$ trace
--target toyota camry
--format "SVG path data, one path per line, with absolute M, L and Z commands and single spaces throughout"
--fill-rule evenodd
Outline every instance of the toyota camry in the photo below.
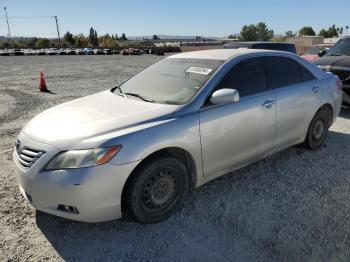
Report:
M 143 223 L 154 223 L 165 219 L 181 206 L 190 190 L 220 176 L 259 160 L 279 151 L 297 144 L 303 144 L 310 149 L 316 150 L 323 146 L 329 128 L 339 114 L 342 98 L 342 84 L 339 78 L 322 70 L 291 53 L 265 50 L 220 49 L 183 53 L 170 56 L 151 66 L 117 87 L 56 106 L 41 113 L 26 124 L 17 138 L 13 155 L 21 194 L 35 209 L 55 215 L 79 221 L 96 222 L 121 218 L 123 214 L 127 214 L 136 221 Z

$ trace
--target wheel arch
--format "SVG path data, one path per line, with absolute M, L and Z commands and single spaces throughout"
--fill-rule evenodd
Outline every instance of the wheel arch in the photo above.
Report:
M 314 113 L 312 116 L 312 117 L 308 123 L 306 131 L 304 135 L 301 140 L 304 142 L 307 136 L 310 125 L 314 117 L 319 111 L 324 110 L 329 110 L 331 114 L 331 116 L 329 125 L 330 127 L 333 122 L 333 117 L 334 119 L 333 111 L 334 113 L 333 106 L 328 102 L 323 102 Z
M 334 116 L 334 111 L 333 107 L 330 103 L 326 102 L 322 104 L 319 108 L 314 115 L 318 112 L 322 110 L 324 110 L 330 112 L 330 117 L 331 115 L 329 126 L 331 126 L 333 122 Z
M 197 184 L 198 178 L 196 163 L 192 155 L 186 150 L 182 148 L 178 147 L 168 147 L 159 149 L 150 154 L 141 161 L 133 170 L 130 175 L 127 179 L 125 183 L 122 191 L 121 202 L 121 207 L 122 211 L 126 211 L 126 206 L 125 201 L 127 188 L 133 176 L 135 176 L 138 170 L 142 169 L 145 164 L 151 160 L 155 160 L 162 157 L 170 157 L 168 156 L 174 157 L 181 161 L 187 169 L 190 177 L 190 184 L 191 188 L 195 188 Z

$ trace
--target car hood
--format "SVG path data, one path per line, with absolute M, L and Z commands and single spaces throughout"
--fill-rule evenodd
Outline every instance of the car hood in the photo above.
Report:
M 177 110 L 180 106 L 151 103 L 131 98 L 125 98 L 113 93 L 110 90 L 78 99 L 56 106 L 41 113 L 35 117 L 23 128 L 22 132 L 29 137 L 40 142 L 52 145 L 62 150 L 86 148 L 90 146 L 97 146 L 101 143 L 106 142 L 94 138 L 98 137 L 109 138 L 106 134 L 113 133 L 114 137 L 118 135 L 118 131 L 125 134 L 126 130 L 135 130 L 139 126 L 149 126 L 153 124 L 157 124 L 169 118 L 169 115 Z
M 312 62 L 316 65 L 323 66 L 335 66 L 346 67 L 350 67 L 350 56 L 323 56 L 325 57 L 321 57 L 321 58 L 314 61 Z

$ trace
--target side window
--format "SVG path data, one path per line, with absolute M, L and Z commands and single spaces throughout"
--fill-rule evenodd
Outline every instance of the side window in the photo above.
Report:
M 269 80 L 269 84 L 271 88 L 278 88 L 286 86 L 300 83 L 303 81 L 299 67 L 297 62 L 289 58 L 283 57 L 279 57 L 265 57 L 264 60 L 266 66 L 269 73 L 270 78 Z
M 260 44 L 262 43 L 258 44 L 254 44 L 252 47 L 252 49 L 266 49 L 266 45 L 264 44 Z
M 239 92 L 241 97 L 250 95 L 265 91 L 267 90 L 267 86 L 266 82 L 265 71 L 263 62 L 261 58 L 252 58 L 240 62 L 231 69 L 223 78 L 216 88 L 216 90 L 226 88 L 235 89 Z
M 300 71 L 304 82 L 309 81 L 311 81 L 315 79 L 315 77 L 312 73 L 301 64 L 299 64 Z
M 284 51 L 286 50 L 285 45 L 281 44 L 277 44 L 273 43 L 266 46 L 268 47 L 265 49 L 274 50 L 280 51 Z

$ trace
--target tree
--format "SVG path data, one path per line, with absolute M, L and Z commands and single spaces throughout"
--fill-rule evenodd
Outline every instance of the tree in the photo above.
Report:
M 286 37 L 294 37 L 296 34 L 291 31 L 287 31 L 285 34 Z
M 249 25 L 244 25 L 241 31 L 239 39 L 243 41 L 268 41 L 272 38 L 274 33 L 273 30 L 269 30 L 266 24 L 262 22 L 261 22 L 256 25 L 253 24 Z
M 269 30 L 266 24 L 262 22 L 261 22 L 256 25 L 257 35 L 258 39 L 256 40 L 263 41 L 268 41 L 273 38 L 274 33 L 273 30 Z
M 94 37 L 95 41 L 94 45 L 97 46 L 98 46 L 98 35 L 96 29 L 94 32 Z
M 240 33 L 240 35 L 239 39 L 243 41 L 256 41 L 258 37 L 257 38 L 257 33 L 256 26 L 252 24 L 248 26 L 246 25 L 244 25 Z
M 49 39 L 45 38 L 41 38 L 36 42 L 36 46 L 41 48 L 50 46 L 50 42 L 51 43 Z
M 343 34 L 343 29 L 344 31 L 343 27 L 339 28 L 335 28 L 337 27 L 334 25 L 331 26 L 333 27 L 329 27 L 326 31 L 326 29 L 322 29 L 319 33 L 319 35 L 324 37 L 326 38 L 330 38 L 337 37 L 342 34 Z
M 89 44 L 89 39 L 87 38 L 82 34 L 77 34 L 79 35 L 74 36 L 75 44 L 75 46 L 80 47 L 87 47 Z
M 108 34 L 105 35 L 100 37 L 99 38 L 99 43 L 101 47 L 114 47 L 116 45 L 116 41 L 113 35 L 112 37 Z
M 3 42 L 2 41 L 1 46 L 6 48 L 9 47 L 10 47 L 10 43 L 8 42 Z
M 160 39 L 157 35 L 153 35 L 152 39 L 155 40 L 160 40 Z
M 91 27 L 90 30 L 89 35 L 89 39 L 92 46 L 98 46 L 98 36 L 96 30 L 95 31 L 93 27 Z
M 127 39 L 126 35 L 125 34 L 124 32 L 120 38 L 120 40 L 122 40 L 126 41 Z
M 115 39 L 118 40 L 119 40 L 118 34 L 115 34 Z
M 75 41 L 73 35 L 74 34 L 71 34 L 68 30 L 64 36 L 64 42 L 70 45 L 74 45 Z
M 231 34 L 228 36 L 228 39 L 237 39 L 237 35 Z
M 315 36 L 316 34 L 312 27 L 310 26 L 306 26 L 302 27 L 299 31 L 299 35 L 302 36 Z
M 29 40 L 28 41 L 26 45 L 27 46 L 32 47 L 36 46 L 36 41 L 37 43 L 38 39 L 37 37 L 34 37 Z

